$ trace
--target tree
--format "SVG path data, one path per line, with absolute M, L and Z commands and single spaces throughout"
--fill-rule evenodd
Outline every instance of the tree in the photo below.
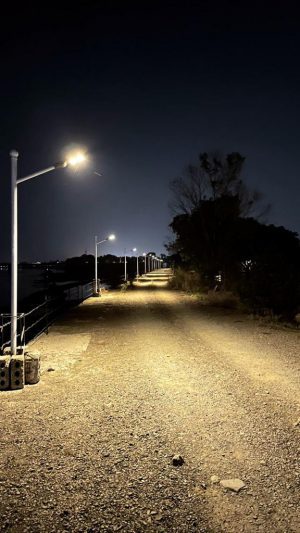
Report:
M 242 180 L 241 174 L 245 158 L 238 153 L 232 153 L 223 158 L 217 155 L 200 154 L 198 167 L 189 166 L 185 177 L 178 178 L 172 182 L 174 216 L 170 225 L 176 239 L 167 246 L 168 251 L 178 258 L 181 265 L 195 269 L 201 276 L 208 288 L 214 288 L 217 275 L 221 274 L 223 288 L 235 291 L 254 309 L 271 308 L 276 312 L 293 313 L 299 304 L 300 296 L 300 242 L 297 235 L 283 228 L 264 224 L 258 220 L 259 216 L 257 208 L 260 198 L 259 194 L 248 189 Z M 257 219 L 249 215 L 257 211 Z
M 234 152 L 223 156 L 217 153 L 211 154 L 203 153 L 199 155 L 199 160 L 197 165 L 188 165 L 182 175 L 172 180 L 170 185 L 173 196 L 170 205 L 174 215 L 184 213 L 189 214 L 201 207 L 203 201 L 216 199 L 225 196 L 238 198 L 239 202 L 239 211 L 241 216 L 248 216 L 255 211 L 258 207 L 262 197 L 258 191 L 250 191 L 241 178 L 241 174 L 244 166 L 245 158 L 239 152 Z M 257 215 L 260 216 L 266 212 L 269 206 L 267 206 Z
M 272 309 L 275 313 L 290 316 L 294 315 L 300 302 L 300 242 L 297 234 L 282 227 L 262 224 L 254 219 L 243 219 L 241 223 L 241 235 L 243 235 L 243 260 L 236 279 L 236 289 L 240 296 L 255 310 Z
M 250 191 L 241 179 L 241 175 L 245 159 L 241 154 L 234 152 L 224 157 L 218 154 L 200 154 L 198 165 L 189 165 L 186 170 L 185 176 L 177 178 L 171 182 L 171 189 L 173 193 L 173 208 L 175 215 L 170 225 L 176 236 L 175 241 L 168 246 L 169 252 L 180 253 L 182 259 L 202 272 L 210 287 L 215 285 L 215 276 L 221 271 L 223 275 L 223 282 L 227 285 L 234 272 L 234 265 L 238 259 L 238 253 L 235 236 L 237 232 L 239 218 L 248 215 L 254 209 L 260 199 L 260 195 L 255 191 Z
M 215 276 L 222 272 L 223 285 L 227 285 L 235 270 L 234 266 L 238 260 L 239 254 L 239 249 L 236 238 L 238 232 L 239 216 L 239 203 L 237 197 L 224 196 L 214 199 L 203 200 L 200 207 L 193 210 L 191 214 L 183 214 L 175 216 L 170 225 L 176 237 L 175 241 L 169 245 L 168 249 L 170 252 L 180 254 L 182 261 L 193 268 L 197 269 L 203 276 L 209 288 L 215 287 Z

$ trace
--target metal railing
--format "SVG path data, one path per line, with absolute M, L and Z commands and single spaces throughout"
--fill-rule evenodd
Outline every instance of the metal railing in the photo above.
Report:
M 9 346 L 11 341 L 10 337 L 11 319 L 11 314 L 1 314 L 0 337 L 0 354 L 3 354 L 5 348 Z M 25 345 L 25 314 L 23 313 L 18 314 L 17 327 L 17 341 L 20 346 Z
M 35 338 L 43 332 L 51 325 L 58 314 L 68 307 L 78 304 L 93 295 L 93 282 L 82 285 L 79 285 L 63 290 L 60 296 L 46 300 L 28 312 L 19 314 L 17 322 L 17 337 L 18 347 L 24 349 L 26 342 Z M 1 314 L 0 325 L 0 354 L 4 353 L 5 348 L 9 347 L 11 341 L 10 337 L 11 319 L 11 314 Z

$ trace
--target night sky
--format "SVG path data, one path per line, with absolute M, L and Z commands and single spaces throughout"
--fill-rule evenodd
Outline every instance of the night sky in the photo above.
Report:
M 18 148 L 20 177 L 50 165 L 62 158 L 63 151 L 69 146 L 78 145 L 88 149 L 89 163 L 82 171 L 59 170 L 19 186 L 19 261 L 60 259 L 93 251 L 94 234 L 103 239 L 108 233 L 116 232 L 117 240 L 102 247 L 99 252 L 121 255 L 135 246 L 141 253 L 149 251 L 164 252 L 164 244 L 171 236 L 167 225 L 171 222 L 169 181 L 180 174 L 187 163 L 196 161 L 200 152 L 218 150 L 224 153 L 239 151 L 246 157 L 244 177 L 250 187 L 258 188 L 272 206 L 267 221 L 300 232 L 300 117 L 299 20 L 294 3 L 273 1 L 270 8 L 254 2 L 185 2 L 122 2 L 121 7 L 115 2 L 78 2 L 77 7 L 61 2 L 58 9 L 44 2 L 43 12 L 31 2 L 1 18 L 0 151 L 0 260 L 10 260 L 10 148 Z

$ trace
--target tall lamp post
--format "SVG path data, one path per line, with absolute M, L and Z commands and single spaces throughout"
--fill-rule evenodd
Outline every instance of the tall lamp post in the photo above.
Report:
M 139 261 L 138 252 L 137 248 L 133 248 L 132 251 L 135 252 L 136 252 L 137 256 L 136 255 L 137 263 L 136 269 L 137 275 L 136 273 L 137 280 L 139 277 Z
M 10 150 L 11 164 L 11 355 L 16 355 L 17 351 L 17 342 L 18 296 L 18 185 L 24 182 L 57 169 L 66 167 L 70 165 L 75 166 L 83 162 L 86 158 L 83 153 L 79 153 L 75 154 L 66 160 L 58 162 L 51 166 L 39 171 L 19 179 L 17 177 L 18 158 L 19 154 L 16 150 Z
M 147 254 L 145 253 L 143 253 L 144 261 L 144 273 L 146 276 L 147 272 L 147 264 L 146 266 L 147 258 Z
M 126 247 L 124 250 L 124 281 L 126 284 L 127 280 L 127 252 Z
M 151 253 L 148 257 L 149 261 L 149 270 L 151 273 L 152 269 L 152 256 Z
M 116 235 L 112 234 L 100 241 L 98 241 L 98 237 L 96 235 L 95 238 L 95 292 L 95 296 L 98 296 L 99 293 L 98 288 L 98 245 L 99 245 L 109 240 L 115 240 L 115 236 Z

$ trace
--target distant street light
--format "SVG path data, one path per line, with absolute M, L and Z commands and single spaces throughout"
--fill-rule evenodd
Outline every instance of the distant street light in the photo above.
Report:
M 134 253 L 135 251 L 137 255 L 136 257 L 137 261 L 136 272 L 137 272 L 136 274 L 137 280 L 139 277 L 139 261 L 138 252 L 137 248 L 133 248 L 132 250 Z
M 98 237 L 96 235 L 95 238 L 95 293 L 94 291 L 95 296 L 98 296 L 99 293 L 98 288 L 98 245 L 99 245 L 109 240 L 115 240 L 115 236 L 116 235 L 112 234 L 100 241 L 97 241 Z
M 11 355 L 16 355 L 17 349 L 17 321 L 18 307 L 17 303 L 18 295 L 18 186 L 19 184 L 41 175 L 60 168 L 64 168 L 70 165 L 75 166 L 82 163 L 87 159 L 83 152 L 72 153 L 66 160 L 58 162 L 51 166 L 22 178 L 17 179 L 17 166 L 19 153 L 15 150 L 10 150 L 11 164 Z
M 125 247 L 124 252 L 124 281 L 126 284 L 127 280 L 127 254 L 126 256 L 127 252 Z
M 144 261 L 144 272 L 146 276 L 147 272 L 147 268 L 146 264 L 147 258 L 147 254 L 145 253 L 143 253 Z

